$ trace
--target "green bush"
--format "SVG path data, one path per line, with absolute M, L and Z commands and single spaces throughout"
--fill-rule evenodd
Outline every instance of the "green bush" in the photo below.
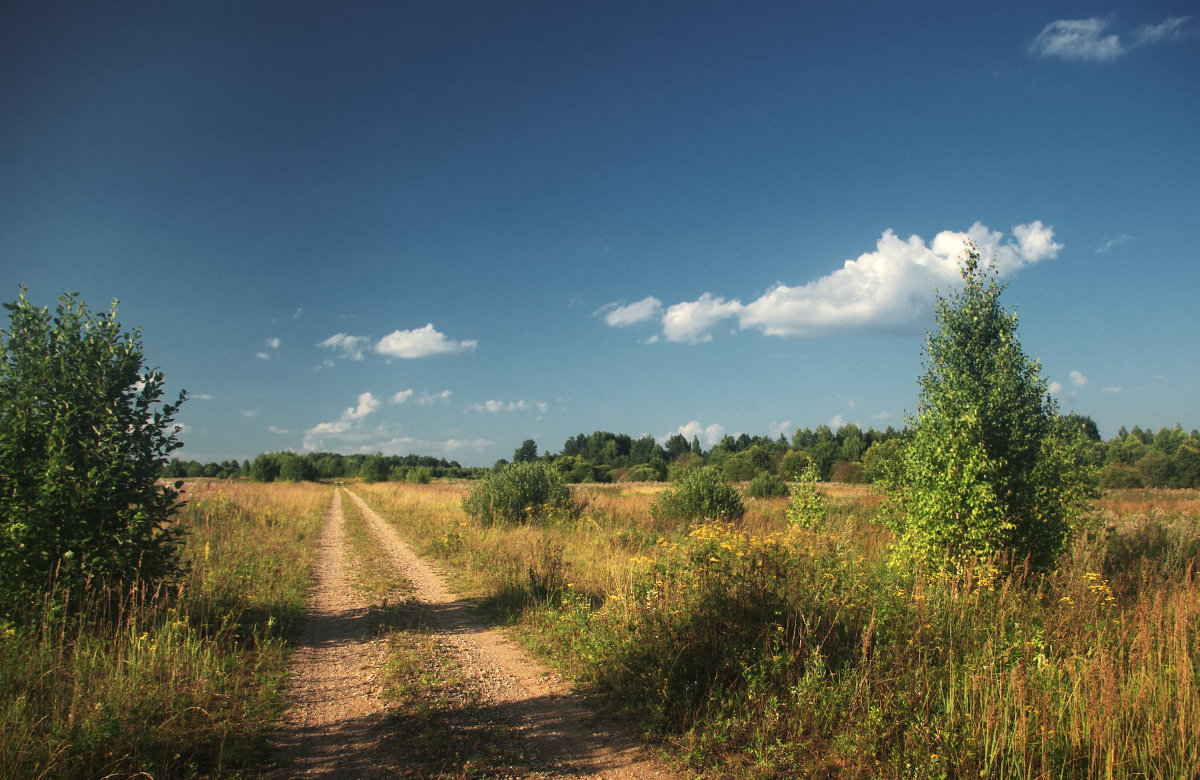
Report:
M 749 481 L 745 490 L 745 496 L 753 498 L 766 498 L 786 496 L 790 493 L 787 485 L 779 476 L 767 472 L 759 474 Z
M 790 526 L 814 530 L 824 525 L 827 515 L 827 509 L 823 498 L 817 490 L 816 485 L 820 481 L 817 463 L 810 462 L 803 470 L 791 493 L 791 502 L 786 514 Z
M 720 470 L 715 467 L 708 466 L 684 470 L 669 489 L 663 492 L 651 506 L 651 510 L 656 518 L 683 520 L 709 519 L 725 521 L 737 521 L 743 517 L 746 510 L 744 502 L 736 489 L 725 480 Z
M 474 483 L 470 491 L 462 500 L 462 508 L 467 515 L 484 524 L 499 523 L 526 523 L 556 513 L 577 514 L 578 506 L 559 472 L 539 460 L 496 467 L 488 474 Z
M 140 332 L 123 333 L 114 305 L 109 314 L 92 314 L 74 293 L 61 296 L 55 315 L 31 305 L 22 289 L 18 300 L 5 305 L 12 323 L 3 335 L 3 356 L 0 365 L 0 564 L 0 609 L 28 604 L 52 584 L 73 589 L 87 584 L 110 585 L 133 580 L 154 581 L 175 573 L 182 530 L 168 523 L 180 505 L 175 490 L 157 483 L 171 452 L 180 447 L 172 421 L 185 395 L 173 404 L 158 404 L 164 392 L 163 374 L 145 368 Z

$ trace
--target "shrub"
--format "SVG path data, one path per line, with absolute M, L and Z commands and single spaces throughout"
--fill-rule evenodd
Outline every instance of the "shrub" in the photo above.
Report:
M 1141 488 L 1145 486 L 1141 472 L 1132 466 L 1121 463 L 1111 463 L 1101 470 L 1099 481 L 1100 487 L 1108 489 Z
M 175 573 L 182 529 L 167 524 L 179 506 L 175 489 L 157 483 L 171 452 L 180 447 L 172 421 L 185 397 L 182 392 L 177 403 L 158 405 L 165 389 L 162 373 L 145 369 L 139 331 L 123 333 L 114 304 L 110 314 L 92 314 L 74 293 L 61 296 L 55 316 L 30 304 L 22 289 L 18 300 L 5 305 L 12 323 L 4 335 L 0 370 L 0 607 L 25 605 L 53 582 L 68 589 L 89 583 L 111 585 L 136 579 L 153 581 Z
M 810 462 L 803 470 L 799 479 L 791 491 L 791 501 L 787 513 L 789 525 L 814 531 L 825 523 L 827 511 L 823 498 L 817 490 L 816 485 L 820 481 L 818 467 L 815 462 Z
M 789 492 L 787 485 L 779 476 L 767 472 L 759 474 L 749 481 L 745 490 L 745 496 L 753 498 L 765 498 L 787 496 Z
M 832 468 L 830 476 L 830 482 L 851 483 L 856 484 L 868 482 L 864 465 L 860 462 L 836 462 Z
M 653 514 L 659 518 L 683 520 L 708 519 L 730 521 L 740 520 L 745 515 L 745 504 L 736 489 L 725 480 L 722 474 L 716 467 L 708 466 L 684 470 L 669 489 L 663 492 L 651 507 Z
M 470 491 L 462 500 L 462 508 L 467 515 L 484 524 L 499 523 L 526 523 L 559 511 L 573 516 L 579 508 L 559 472 L 541 461 L 517 463 L 495 468 L 488 474 L 474 483 Z

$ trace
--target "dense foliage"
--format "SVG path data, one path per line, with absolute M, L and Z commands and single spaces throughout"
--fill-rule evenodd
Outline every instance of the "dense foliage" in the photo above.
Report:
M 1044 569 L 1055 561 L 1087 500 L 1085 469 L 1080 466 L 1081 430 L 1060 423 L 1038 363 L 1024 355 L 1017 337 L 1017 316 L 1003 308 L 994 264 L 982 265 L 977 250 L 969 245 L 962 267 L 964 288 L 938 300 L 935 312 L 938 329 L 928 335 L 917 417 L 910 421 L 915 433 L 903 450 L 903 464 L 895 490 L 901 510 L 895 521 L 900 547 L 922 560 L 938 562 L 945 556 L 956 562 L 972 556 L 988 558 L 997 553 L 1013 553 Z
M 720 471 L 713 467 L 700 467 L 686 470 L 679 480 L 663 491 L 650 509 L 656 518 L 675 520 L 694 520 L 705 519 L 730 522 L 739 520 L 745 515 L 746 507 L 736 488 L 728 482 Z
M 145 369 L 139 331 L 123 332 L 114 306 L 109 314 L 94 314 L 72 293 L 61 296 L 55 314 L 29 303 L 23 289 L 17 301 L 5 304 L 11 323 L 3 335 L 3 358 L 0 362 L 0 598 L 10 609 L 37 597 L 52 585 L 73 589 L 86 583 L 111 583 L 132 579 L 156 580 L 175 572 L 181 531 L 167 523 L 178 506 L 176 490 L 157 483 L 168 454 L 180 446 L 172 421 L 185 395 L 173 404 L 158 404 L 165 390 L 162 373 Z
M 495 469 L 473 484 L 471 490 L 462 498 L 462 508 L 467 515 L 483 523 L 525 523 L 558 513 L 573 514 L 578 507 L 557 471 L 540 462 L 521 462 Z

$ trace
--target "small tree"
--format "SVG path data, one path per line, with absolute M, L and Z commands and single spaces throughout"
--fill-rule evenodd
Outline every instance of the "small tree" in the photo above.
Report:
M 54 584 L 72 588 L 91 581 L 157 580 L 175 572 L 182 530 L 167 523 L 179 506 L 175 489 L 157 483 L 171 452 L 180 447 L 172 421 L 186 394 L 173 404 L 158 404 L 165 390 L 162 373 L 145 369 L 139 330 L 126 334 L 116 318 L 116 303 L 109 314 L 92 314 L 74 293 L 61 296 L 55 315 L 28 302 L 23 287 L 17 301 L 4 304 L 12 323 L 3 336 L 3 359 L 0 363 L 0 598 L 9 608 L 22 606 Z
M 1027 357 L 1017 342 L 1017 315 L 1002 308 L 995 262 L 983 266 L 973 244 L 968 246 L 961 271 L 964 289 L 937 300 L 936 315 L 938 330 L 927 335 L 925 351 L 926 374 L 921 378 L 918 414 L 908 422 L 915 432 L 905 448 L 897 482 L 893 484 L 901 511 L 895 519 L 901 548 L 928 562 L 1003 552 L 1029 558 L 1034 567 L 1049 567 L 1063 547 L 1073 524 L 1083 515 L 1088 497 L 1085 469 L 1076 455 L 1082 434 L 1081 427 L 1060 424 L 1038 362 Z

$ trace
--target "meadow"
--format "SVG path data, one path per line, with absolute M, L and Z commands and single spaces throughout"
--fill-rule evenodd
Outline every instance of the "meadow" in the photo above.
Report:
M 33 778 L 242 776 L 254 773 L 266 757 L 265 741 L 280 713 L 290 636 L 305 612 L 315 536 L 329 504 L 331 488 L 311 483 L 266 485 L 198 480 L 188 482 L 179 521 L 190 530 L 184 554 L 186 571 L 179 581 L 148 592 L 136 589 L 123 593 L 97 586 L 81 603 L 69 593 L 52 594 L 33 617 L 0 626 L 0 778 Z
M 788 526 L 787 499 L 753 499 L 739 523 L 671 522 L 650 510 L 662 487 L 649 483 L 573 487 L 583 509 L 525 525 L 479 525 L 464 514 L 460 501 L 471 483 L 439 480 L 430 484 L 376 483 L 350 486 L 425 554 L 443 559 L 456 587 L 592 693 L 597 705 L 621 714 L 696 776 L 732 778 L 799 777 L 1006 778 L 1195 777 L 1200 761 L 1200 490 L 1112 491 L 1096 502 L 1096 528 L 1076 539 L 1055 571 L 1034 576 L 1013 561 L 977 561 L 955 574 L 917 574 L 892 564 L 890 534 L 877 520 L 883 499 L 869 486 L 824 483 L 819 488 L 827 512 L 812 528 Z M 280 714 L 288 651 L 304 611 L 315 537 L 332 495 L 329 485 L 190 481 L 180 521 L 190 528 L 183 579 L 153 592 L 95 592 L 80 609 L 61 610 L 49 598 L 34 619 L 0 625 L 0 777 L 253 777 L 269 771 L 268 740 Z M 354 511 L 346 515 L 360 591 L 380 606 L 378 623 L 393 630 L 387 696 L 440 762 L 441 705 L 470 710 L 469 694 L 448 666 L 431 676 L 419 618 L 393 608 L 404 599 L 405 585 L 380 570 Z M 467 726 L 479 746 L 490 744 L 483 722 Z
M 425 486 L 379 483 L 355 488 L 424 552 L 447 560 L 461 589 L 595 694 L 599 702 L 626 714 L 691 770 L 712 777 L 1081 777 L 1195 777 L 1200 763 L 1200 600 L 1195 568 L 1200 555 L 1200 491 L 1115 491 L 1097 501 L 1095 529 L 1078 537 L 1052 573 L 1032 575 L 1018 561 L 980 560 L 953 574 L 917 574 L 892 564 L 889 532 L 876 521 L 882 498 L 868 486 L 823 484 L 826 518 L 813 529 L 788 527 L 786 499 L 754 499 L 738 524 L 667 522 L 649 510 L 660 488 L 652 485 L 581 486 L 575 490 L 585 509 L 528 525 L 480 525 L 467 519 L 459 505 L 465 486 L 442 482 Z

